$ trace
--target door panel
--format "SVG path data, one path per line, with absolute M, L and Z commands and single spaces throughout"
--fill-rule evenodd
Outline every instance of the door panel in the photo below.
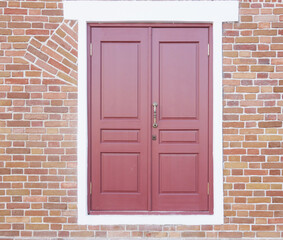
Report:
M 167 193 L 194 193 L 197 191 L 198 181 L 197 170 L 196 172 L 198 161 L 197 154 L 170 154 L 160 154 L 159 160 L 160 190 L 160 194 Z M 182 171 L 179 170 L 182 169 Z
M 198 44 L 187 42 L 160 42 L 159 47 L 159 65 L 160 75 L 159 79 L 160 105 L 160 119 L 178 119 L 197 118 L 198 103 L 197 102 L 197 74 L 198 70 L 197 61 L 198 56 L 197 53 Z
M 101 157 L 101 185 L 102 183 L 101 189 L 101 193 L 120 193 L 133 192 L 138 193 L 138 180 L 139 158 L 139 154 L 133 153 L 103 153 Z
M 159 141 L 152 141 L 152 210 L 159 211 L 199 211 L 208 210 L 208 196 L 207 192 L 208 174 L 208 53 L 208 30 L 205 28 L 154 28 L 152 32 L 152 101 L 158 103 L 157 111 L 158 127 L 152 129 L 152 134 L 160 137 Z
M 101 83 L 102 89 L 101 93 L 102 101 L 102 118 L 114 118 L 118 119 L 125 118 L 138 118 L 138 109 L 139 101 L 138 97 L 140 89 L 138 85 L 139 81 L 139 48 L 140 43 L 130 42 L 101 42 L 101 62 L 102 66 L 101 71 Z
M 148 88 L 149 83 L 148 72 L 148 29 L 144 28 L 91 28 L 91 35 L 94 53 L 91 63 L 91 113 L 90 117 L 91 127 L 91 165 L 92 169 L 91 180 L 93 184 L 91 204 L 91 210 L 103 211 L 116 210 L 148 210 L 148 184 L 147 180 L 148 176 L 148 133 L 149 129 Z

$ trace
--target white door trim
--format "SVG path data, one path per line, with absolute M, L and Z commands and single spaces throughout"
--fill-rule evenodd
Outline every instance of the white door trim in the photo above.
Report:
M 65 19 L 74 19 L 78 20 L 78 95 L 78 153 L 77 157 L 78 177 L 78 224 L 99 225 L 128 224 L 182 224 L 191 225 L 214 224 L 223 224 L 224 219 L 223 202 L 223 158 L 222 135 L 222 23 L 230 21 L 238 21 L 238 11 L 239 5 L 238 1 L 64 1 L 64 15 Z M 213 23 L 213 155 L 214 215 L 88 215 L 87 208 L 87 148 L 88 144 L 87 113 L 87 22 L 167 22 L 206 23 Z

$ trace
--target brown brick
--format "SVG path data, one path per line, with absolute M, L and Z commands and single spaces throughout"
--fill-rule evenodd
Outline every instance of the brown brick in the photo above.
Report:
M 45 107 L 44 110 L 44 112 L 49 113 L 66 113 L 68 112 L 68 108 L 66 107 Z
M 254 223 L 254 219 L 252 218 L 232 218 L 231 221 L 233 223 L 248 224 L 252 224 Z
M 279 107 L 267 107 L 263 108 L 258 108 L 258 113 L 281 113 L 281 108 Z
M 236 37 L 236 43 L 257 43 L 259 42 L 259 38 L 257 37 Z
M 38 57 L 44 61 L 47 61 L 49 57 L 48 56 L 32 46 L 29 46 L 27 49 L 28 51 Z
M 63 11 L 61 10 L 42 10 L 42 15 L 53 16 L 62 16 L 63 15 Z
M 283 87 L 274 87 L 274 92 L 281 92 L 279 93 L 283 92 Z
M 0 175 L 7 175 L 8 173 L 8 176 L 11 172 L 11 169 L 9 168 L 0 168 Z
M 7 190 L 7 195 L 20 195 L 18 196 L 29 195 L 30 193 L 31 192 L 27 189 L 14 189 L 12 190 Z
M 26 229 L 29 230 L 48 230 L 49 228 L 49 224 L 26 224 Z
M 44 217 L 43 221 L 46 223 L 66 223 L 67 221 L 68 220 L 64 217 Z
M 94 232 L 90 231 L 75 231 L 71 232 L 71 237 L 94 237 Z
M 253 231 L 273 231 L 275 230 L 275 226 L 269 225 L 271 226 L 267 225 L 253 225 L 252 228 Z
M 12 35 L 12 30 L 10 29 L 0 29 L 0 35 Z
M 12 119 L 12 114 L 8 113 L 0 113 L 0 119 Z
M 271 46 L 271 50 L 283 50 L 283 44 L 272 44 Z
M 273 13 L 276 14 L 283 14 L 283 8 L 274 8 Z
M 0 231 L 0 236 L 11 237 L 15 237 L 19 236 L 19 231 L 14 231 L 11 230 L 7 231 Z
M 269 122 L 259 122 L 258 124 L 259 128 L 275 128 L 282 127 L 282 122 L 280 121 L 273 121 Z
M 44 206 L 45 209 L 67 209 L 67 204 L 61 203 L 45 203 Z
M 254 36 L 260 35 L 269 36 L 277 35 L 277 30 L 254 30 Z
M 73 78 L 68 75 L 65 74 L 61 72 L 58 72 L 57 76 L 58 74 L 58 78 L 59 77 L 71 83 L 76 84 L 77 82 L 77 80 Z
M 30 38 L 29 36 L 9 36 L 8 38 L 8 42 L 28 42 Z
M 12 105 L 12 101 L 10 100 L 0 100 L 0 106 L 11 106 Z
M 220 232 L 219 235 L 219 237 L 224 238 L 242 238 L 242 233 L 240 232 Z
M 18 217 L 7 217 L 6 220 L 7 222 L 12 223 L 25 223 L 29 222 L 30 218 L 28 217 L 20 217 L 16 216 Z
M 74 63 L 76 63 L 77 59 L 77 58 L 62 48 L 60 46 L 58 49 L 59 54 L 60 53 Z
M 13 175 L 9 176 L 5 176 L 3 177 L 3 181 L 10 181 L 8 182 L 13 181 L 26 181 L 27 179 L 27 177 L 26 176 L 16 175 Z
M 49 30 L 37 29 L 28 29 L 27 31 L 26 29 L 26 34 L 29 35 L 49 35 Z
M 71 70 L 60 63 L 51 58 L 50 59 L 48 62 L 48 63 L 64 72 L 68 74 L 70 71 Z
M 24 8 L 44 8 L 45 5 L 44 2 L 21 2 L 21 6 Z
M 247 162 L 264 162 L 265 160 L 265 156 L 242 156 L 242 161 Z
M 27 22 L 9 22 L 8 25 L 9 28 L 30 28 L 31 26 L 31 24 Z
M 7 65 L 6 66 L 6 70 L 20 70 L 18 71 L 23 70 L 29 70 L 29 65 L 23 64 L 9 64 Z
M 254 72 L 272 72 L 274 71 L 274 67 L 272 66 L 251 66 L 251 71 Z
M 181 235 L 181 237 L 194 238 L 204 238 L 205 236 L 205 232 L 182 232 Z
M 28 99 L 30 96 L 30 94 L 28 93 L 14 92 L 9 92 L 7 95 L 8 98 L 15 98 Z
M 253 52 L 252 55 L 254 57 L 274 57 L 276 56 L 276 52 L 272 51 L 265 52 L 259 51 L 255 52 Z
M 28 154 L 30 153 L 30 149 L 28 148 L 7 148 L 6 151 L 7 154 Z

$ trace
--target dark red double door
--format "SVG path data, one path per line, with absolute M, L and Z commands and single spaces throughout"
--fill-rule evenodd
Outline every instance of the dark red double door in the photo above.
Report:
M 209 205 L 209 138 L 209 62 L 208 49 L 209 29 L 205 28 L 135 27 L 90 27 L 90 39 L 92 46 L 90 61 L 89 98 L 89 157 L 90 173 L 89 209 L 91 213 L 99 212 L 136 211 L 209 211 Z M 156 121 L 157 126 L 153 125 Z

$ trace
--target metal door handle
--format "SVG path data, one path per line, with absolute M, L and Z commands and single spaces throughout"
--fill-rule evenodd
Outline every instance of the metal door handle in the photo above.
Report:
M 153 108 L 153 128 L 157 128 L 158 127 L 157 122 L 157 108 L 158 104 L 155 102 L 152 104 Z

